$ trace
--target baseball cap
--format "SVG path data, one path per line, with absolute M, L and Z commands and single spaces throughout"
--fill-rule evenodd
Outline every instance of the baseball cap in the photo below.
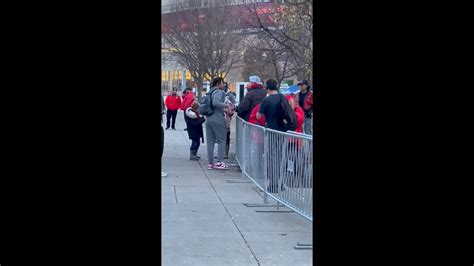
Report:
M 309 85 L 309 84 L 307 80 L 303 80 L 297 84 L 298 86 L 303 85 Z
M 260 76 L 250 76 L 249 78 L 249 82 L 258 83 L 262 82 L 261 81 L 259 77 Z

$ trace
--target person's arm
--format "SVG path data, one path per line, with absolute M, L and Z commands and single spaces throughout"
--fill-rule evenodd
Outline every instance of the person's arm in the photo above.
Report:
M 229 100 L 232 104 L 236 105 L 234 104 L 236 103 L 234 95 L 231 93 L 230 92 L 228 98 L 229 96 Z
M 223 96 L 223 92 L 219 90 L 214 91 L 214 92 L 212 96 L 212 106 L 214 106 L 216 108 L 223 109 L 227 107 L 227 105 L 222 102 L 221 101 L 221 100 Z
M 239 103 L 238 111 L 238 115 L 241 117 L 245 117 L 246 114 L 250 111 L 251 95 L 248 93 L 247 93 L 244 98 L 243 102 L 240 105 Z

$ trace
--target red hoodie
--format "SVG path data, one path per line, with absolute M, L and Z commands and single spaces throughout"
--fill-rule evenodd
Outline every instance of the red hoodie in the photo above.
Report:
M 181 98 L 178 96 L 168 95 L 165 100 L 165 105 L 168 110 L 173 111 L 178 110 L 181 106 Z
M 296 106 L 295 111 L 297 120 L 297 124 L 296 127 L 295 132 L 302 133 L 303 133 L 304 114 L 304 113 L 303 109 L 299 106 Z
M 191 107 L 193 103 L 195 100 L 195 98 L 192 92 L 188 92 L 183 98 L 182 104 L 180 109 L 185 111 L 187 108 Z
M 265 117 L 263 114 L 260 120 L 257 120 L 256 115 L 259 110 L 260 104 L 257 104 L 251 112 L 248 123 L 256 124 L 261 126 L 265 126 Z

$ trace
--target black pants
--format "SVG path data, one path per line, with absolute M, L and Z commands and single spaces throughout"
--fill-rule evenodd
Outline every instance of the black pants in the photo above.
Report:
M 231 133 L 229 129 L 227 132 L 226 141 L 226 145 L 230 145 L 230 133 Z
M 199 138 L 197 139 L 192 139 L 192 142 L 190 150 L 193 151 L 197 151 L 199 149 L 200 145 L 200 140 Z
M 166 125 L 167 123 L 167 128 L 171 127 L 170 126 L 170 117 L 172 121 L 171 126 L 174 130 L 175 126 L 176 118 L 178 110 L 170 111 L 172 110 L 167 110 L 167 121 Z
M 161 152 L 161 157 L 160 155 L 161 159 L 163 154 L 164 148 L 164 130 L 162 126 L 161 127 L 161 148 L 160 146 Z

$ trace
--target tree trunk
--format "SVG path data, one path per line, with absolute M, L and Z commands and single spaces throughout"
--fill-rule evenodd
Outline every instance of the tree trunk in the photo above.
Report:
M 201 78 L 196 78 L 195 80 L 196 84 L 197 96 L 198 101 L 200 102 L 202 98 L 203 83 L 203 79 Z

